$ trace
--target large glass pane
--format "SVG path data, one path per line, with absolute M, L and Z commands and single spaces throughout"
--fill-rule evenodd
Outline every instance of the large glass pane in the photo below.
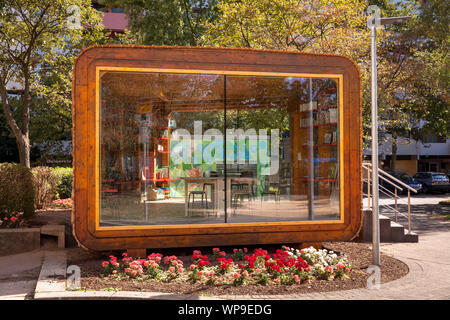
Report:
M 333 220 L 339 218 L 338 149 L 338 133 L 337 80 L 287 77 L 227 76 L 226 83 L 227 160 L 226 164 L 230 198 L 228 222 L 258 222 L 320 220 Z
M 100 86 L 100 181 L 100 226 L 195 224 L 320 220 L 334 220 L 339 218 L 339 184 L 338 79 L 330 79 L 270 76 L 245 76 L 202 74 L 110 71 L 101 73 Z
M 222 195 L 218 189 L 223 190 L 223 175 L 218 175 L 216 164 L 223 159 L 222 137 L 218 134 L 223 130 L 223 93 L 223 75 L 176 74 L 164 73 L 106 72 L 101 76 L 101 150 L 100 161 L 101 167 L 100 222 L 102 226 L 112 226 L 117 225 L 214 223 L 223 222 L 223 215 L 219 212 Z M 216 142 L 216 148 L 209 149 L 209 155 L 203 153 L 208 139 Z M 204 138 L 205 134 L 209 134 L 209 139 Z

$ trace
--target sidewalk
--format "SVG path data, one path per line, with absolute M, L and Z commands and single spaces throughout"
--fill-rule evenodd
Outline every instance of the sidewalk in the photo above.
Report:
M 119 291 L 115 292 L 101 291 L 64 291 L 65 280 L 60 277 L 51 277 L 56 274 L 65 274 L 65 250 L 49 251 L 38 251 L 10 256 L 0 257 L 0 299 L 25 299 L 29 298 L 44 299 L 142 299 L 187 300 L 226 299 L 233 300 L 237 299 L 246 300 L 252 299 L 261 300 L 266 299 L 335 300 L 349 300 L 408 299 L 450 299 L 450 221 L 430 219 L 428 214 L 415 212 L 413 222 L 413 230 L 419 233 L 419 243 L 381 243 L 381 249 L 384 253 L 392 256 L 408 264 L 409 272 L 405 277 L 382 285 L 379 290 L 359 289 L 330 292 L 276 296 L 236 296 L 202 297 L 151 292 L 129 292 Z M 48 276 L 47 283 L 38 285 L 39 274 Z M 45 255 L 45 262 L 41 271 L 41 265 Z M 41 288 L 39 293 L 35 295 L 37 287 Z
M 35 288 L 37 283 L 43 257 L 44 257 L 44 251 L 38 250 L 32 252 L 0 257 L 0 299 L 5 300 L 21 300 L 33 297 Z
M 450 227 L 448 231 L 429 234 L 421 235 L 419 243 L 409 243 L 381 244 L 381 250 L 385 253 L 391 255 L 407 264 L 409 268 L 409 273 L 404 277 L 394 281 L 381 285 L 379 290 L 359 289 L 321 293 L 301 294 L 297 295 L 252 297 L 246 296 L 227 296 L 226 299 L 267 299 L 306 300 L 368 300 L 397 299 L 416 300 L 437 299 L 450 299 Z

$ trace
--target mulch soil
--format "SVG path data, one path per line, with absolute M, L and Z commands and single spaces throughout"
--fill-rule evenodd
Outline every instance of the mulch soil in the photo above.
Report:
M 246 285 L 236 287 L 232 285 L 222 285 L 210 286 L 198 283 L 194 284 L 178 282 L 171 282 L 167 283 L 153 280 L 144 281 L 125 279 L 120 280 L 107 278 L 102 276 L 103 269 L 101 265 L 101 261 L 108 260 L 108 255 L 113 254 L 117 257 L 121 257 L 120 252 L 112 252 L 101 254 L 89 252 L 76 248 L 70 249 L 68 263 L 78 265 L 81 269 L 81 287 L 85 290 L 113 290 L 170 293 L 193 295 L 219 296 L 224 295 L 281 295 L 346 290 L 366 287 L 368 276 L 366 272 L 368 266 L 371 265 L 372 255 L 370 244 L 354 242 L 325 242 L 322 247 L 346 255 L 352 267 L 349 279 L 328 281 L 324 280 L 314 280 L 309 284 L 305 283 L 298 285 Z M 398 279 L 408 274 L 408 267 L 402 262 L 385 254 L 381 254 L 381 284 Z M 156 251 L 165 255 L 177 255 L 184 263 L 185 267 L 189 266 L 192 261 L 191 255 L 192 251 L 179 249 L 177 250 L 162 250 Z M 282 246 L 263 246 L 270 254 Z M 204 253 L 212 252 L 212 248 L 199 248 Z M 220 248 L 228 253 L 232 252 L 232 248 Z M 255 249 L 247 245 L 249 251 Z M 210 262 L 215 260 L 209 255 Z

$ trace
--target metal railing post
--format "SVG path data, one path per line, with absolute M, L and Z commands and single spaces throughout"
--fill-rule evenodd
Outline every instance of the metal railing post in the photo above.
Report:
M 367 174 L 368 188 L 367 192 L 368 200 L 368 210 L 370 210 L 370 201 L 371 197 L 370 184 L 370 169 L 368 165 L 367 167 Z
M 411 220 L 410 213 L 411 215 L 410 208 L 410 190 L 408 190 L 408 234 L 412 233 L 411 232 Z
M 397 222 L 397 217 L 398 219 L 397 214 L 398 210 L 397 209 L 397 188 L 394 188 L 394 192 L 395 196 L 394 194 L 395 202 L 395 222 Z M 408 191 L 409 193 L 409 190 Z

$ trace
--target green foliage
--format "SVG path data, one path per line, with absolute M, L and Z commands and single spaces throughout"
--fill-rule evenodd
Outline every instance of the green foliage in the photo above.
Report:
M 73 169 L 69 167 L 55 167 L 57 168 L 53 168 L 53 172 L 55 173 L 58 178 L 58 183 L 56 187 L 56 190 L 55 197 L 61 199 L 71 198 L 72 194 L 73 174 Z
M 123 8 L 129 17 L 129 25 L 132 33 L 127 35 L 132 37 L 134 43 L 160 45 L 198 45 L 198 39 L 203 32 L 205 28 L 202 22 L 207 19 L 212 19 L 215 14 L 215 6 L 216 0 L 125 0 L 119 2 L 115 0 L 105 0 L 104 2 L 109 6 L 114 7 L 116 3 Z
M 36 120 L 32 129 L 34 137 L 49 138 L 55 139 L 62 135 L 67 136 L 71 120 L 71 73 L 74 60 L 82 48 L 90 44 L 106 42 L 107 37 L 103 30 L 103 26 L 100 14 L 92 8 L 90 0 L 2 0 L 0 4 L 0 90 L 3 108 L 18 144 L 21 163 L 30 167 L 30 120 L 34 115 Z M 11 81 L 17 82 L 23 90 L 20 92 L 21 102 L 19 115 L 9 104 L 5 86 Z M 74 19 L 77 23 L 71 23 Z
M 18 164 L 4 163 L 0 163 L 0 218 L 9 217 L 22 212 L 24 217 L 28 218 L 34 215 L 35 211 L 34 198 L 35 200 L 35 191 L 32 172 L 28 168 Z
M 447 134 L 449 125 L 448 90 L 449 79 L 448 38 L 448 1 L 432 0 L 423 5 L 421 1 L 411 0 L 399 2 L 390 0 L 307 0 L 303 1 L 293 0 L 224 0 L 217 3 L 218 15 L 216 19 L 205 22 L 205 32 L 201 39 L 201 44 L 214 46 L 259 48 L 341 54 L 347 56 L 357 63 L 361 72 L 363 96 L 363 135 L 365 144 L 370 143 L 370 107 L 371 103 L 370 76 L 370 32 L 366 25 L 367 16 L 363 15 L 369 3 L 380 6 L 382 17 L 411 15 L 412 19 L 408 24 L 387 26 L 377 32 L 379 101 L 380 142 L 387 141 L 395 142 L 396 137 L 404 136 L 420 140 L 422 135 L 419 120 L 426 120 L 425 130 L 431 129 L 441 135 Z

